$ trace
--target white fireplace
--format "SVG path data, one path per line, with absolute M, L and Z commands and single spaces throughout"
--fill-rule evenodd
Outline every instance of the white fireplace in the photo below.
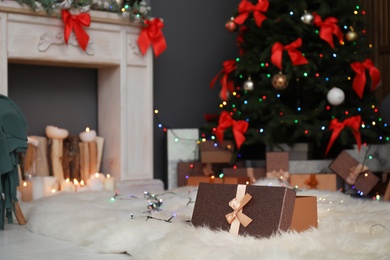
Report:
M 73 35 L 66 46 L 63 37 L 63 22 L 55 16 L 50 17 L 43 13 L 36 13 L 28 7 L 23 7 L 14 1 L 0 1 L 0 94 L 8 95 L 8 62 L 27 64 L 52 65 L 94 68 L 98 69 L 98 135 L 104 138 L 104 148 L 102 162 L 102 172 L 111 174 L 121 181 L 153 180 L 153 97 L 152 66 L 153 59 L 151 50 L 144 57 L 140 52 L 136 43 L 140 29 L 138 25 L 131 25 L 128 18 L 124 18 L 114 13 L 90 11 L 92 24 L 86 30 L 91 39 L 85 52 L 79 47 Z

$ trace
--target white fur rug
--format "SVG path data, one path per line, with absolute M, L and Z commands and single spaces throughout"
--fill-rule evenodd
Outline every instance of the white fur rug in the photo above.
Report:
M 315 195 L 318 199 L 318 209 L 319 225 L 318 229 L 311 229 L 301 233 L 289 232 L 262 239 L 250 237 L 235 237 L 224 231 L 215 232 L 205 228 L 195 228 L 187 222 L 191 218 L 197 191 L 195 187 L 184 187 L 165 192 L 157 198 L 164 200 L 159 212 L 153 211 L 152 215 L 145 213 L 150 202 L 141 195 L 121 194 L 112 202 L 111 197 L 115 194 L 104 192 L 87 192 L 75 194 L 64 193 L 29 203 L 21 203 L 22 209 L 28 222 L 27 227 L 31 232 L 62 240 L 66 240 L 83 247 L 90 251 L 104 253 L 128 253 L 130 259 L 271 259 L 390 259 L 390 203 L 358 198 L 353 198 L 338 192 L 305 191 L 297 194 L 302 195 Z M 148 215 L 154 218 L 146 220 Z M 169 222 L 163 221 L 173 217 Z

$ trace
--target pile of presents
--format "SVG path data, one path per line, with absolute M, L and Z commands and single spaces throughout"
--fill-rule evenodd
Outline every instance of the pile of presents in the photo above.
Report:
M 380 177 L 353 156 L 353 152 L 344 150 L 333 160 L 324 160 L 314 161 L 305 159 L 309 150 L 271 151 L 266 152 L 265 162 L 260 164 L 237 161 L 235 165 L 230 165 L 235 147 L 229 140 L 219 144 L 212 141 L 208 141 L 200 143 L 200 161 L 184 162 L 177 162 L 177 186 L 198 186 L 198 190 L 191 221 L 194 226 L 207 226 L 214 230 L 225 230 L 234 235 L 248 235 L 258 237 L 268 237 L 278 232 L 290 230 L 299 232 L 318 227 L 317 206 L 317 198 L 313 196 L 298 196 L 295 189 L 313 189 L 334 191 L 341 190 L 345 192 L 349 189 L 362 197 L 367 197 L 374 192 L 379 191 L 379 187 L 384 187 L 384 200 L 390 200 L 390 186 L 387 172 L 383 172 Z M 251 185 L 262 179 L 278 179 L 282 185 L 275 186 L 259 185 Z M 308 169 L 312 172 L 301 173 L 301 169 Z M 261 210 L 261 218 L 257 217 Z
M 181 161 L 177 163 L 177 186 L 198 186 L 201 182 L 212 183 L 237 184 L 252 184 L 262 179 L 277 179 L 288 186 L 299 190 L 316 189 L 321 190 L 336 191 L 338 190 L 362 197 L 366 197 L 370 195 L 376 196 L 378 195 L 384 200 L 390 200 L 390 195 L 389 172 L 374 172 L 367 167 L 364 162 L 357 160 L 353 151 L 344 150 L 333 160 L 308 160 L 309 147 L 300 148 L 298 143 L 295 150 L 287 147 L 281 147 L 279 151 L 270 151 L 266 152 L 265 161 L 243 161 L 237 160 L 232 166 L 231 162 L 235 147 L 233 142 L 229 141 L 225 141 L 221 144 L 213 141 L 200 142 L 200 160 L 196 161 L 185 162 Z M 364 151 L 360 151 L 363 157 L 367 155 Z

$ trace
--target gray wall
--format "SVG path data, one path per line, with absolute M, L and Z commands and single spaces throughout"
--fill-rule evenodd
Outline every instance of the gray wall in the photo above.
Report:
M 163 32 L 167 42 L 168 48 L 161 56 L 154 60 L 154 107 L 160 111 L 159 118 L 164 125 L 169 128 L 198 128 L 204 124 L 203 114 L 218 112 L 220 86 L 216 85 L 214 89 L 209 88 L 210 81 L 221 70 L 223 61 L 235 58 L 237 54 L 236 39 L 236 34 L 228 32 L 225 28 L 225 24 L 238 4 L 239 0 L 188 1 L 178 0 L 152 1 L 152 16 L 163 18 L 165 26 Z M 43 135 L 45 127 L 48 123 L 69 129 L 71 135 L 75 135 L 84 130 L 86 126 L 96 129 L 97 125 L 96 99 L 97 93 L 96 81 L 97 71 L 93 69 L 65 68 L 9 64 L 9 96 L 19 104 L 23 110 L 28 121 L 29 129 L 29 135 Z M 165 133 L 155 123 L 154 134 L 154 177 L 166 181 L 165 148 Z M 55 100 L 49 96 L 52 92 L 59 94 Z
M 221 70 L 223 61 L 235 58 L 237 54 L 236 39 L 237 34 L 228 32 L 225 28 L 225 23 L 231 16 L 238 4 L 239 0 L 214 0 L 210 1 L 202 0 L 194 1 L 172 0 L 165 0 L 161 1 L 152 1 L 152 8 L 153 16 L 163 18 L 165 26 L 163 32 L 167 42 L 168 49 L 154 61 L 154 107 L 159 110 L 159 118 L 162 123 L 170 128 L 197 128 L 204 124 L 203 114 L 218 112 L 220 86 L 216 85 L 213 89 L 209 88 L 210 81 Z M 157 120 L 154 130 L 154 177 L 166 182 L 165 147 L 165 137 L 162 129 L 157 127 Z

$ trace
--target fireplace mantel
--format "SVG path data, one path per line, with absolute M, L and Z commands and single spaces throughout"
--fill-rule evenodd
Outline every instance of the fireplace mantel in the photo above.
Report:
M 98 69 L 98 135 L 103 137 L 105 141 L 102 162 L 102 172 L 110 174 L 120 180 L 153 180 L 153 174 L 153 108 L 152 53 L 150 49 L 144 57 L 140 52 L 137 45 L 137 39 L 140 29 L 139 25 L 131 24 L 129 20 L 113 13 L 94 11 L 90 11 L 92 23 L 86 30 L 91 39 L 85 52 L 79 47 L 73 34 L 69 40 L 69 45 L 65 44 L 63 37 L 63 25 L 62 20 L 55 16 L 49 16 L 44 13 L 36 13 L 28 7 L 24 7 L 13 1 L 0 1 L 0 94 L 8 95 L 8 63 L 20 63 L 59 66 L 88 67 Z

